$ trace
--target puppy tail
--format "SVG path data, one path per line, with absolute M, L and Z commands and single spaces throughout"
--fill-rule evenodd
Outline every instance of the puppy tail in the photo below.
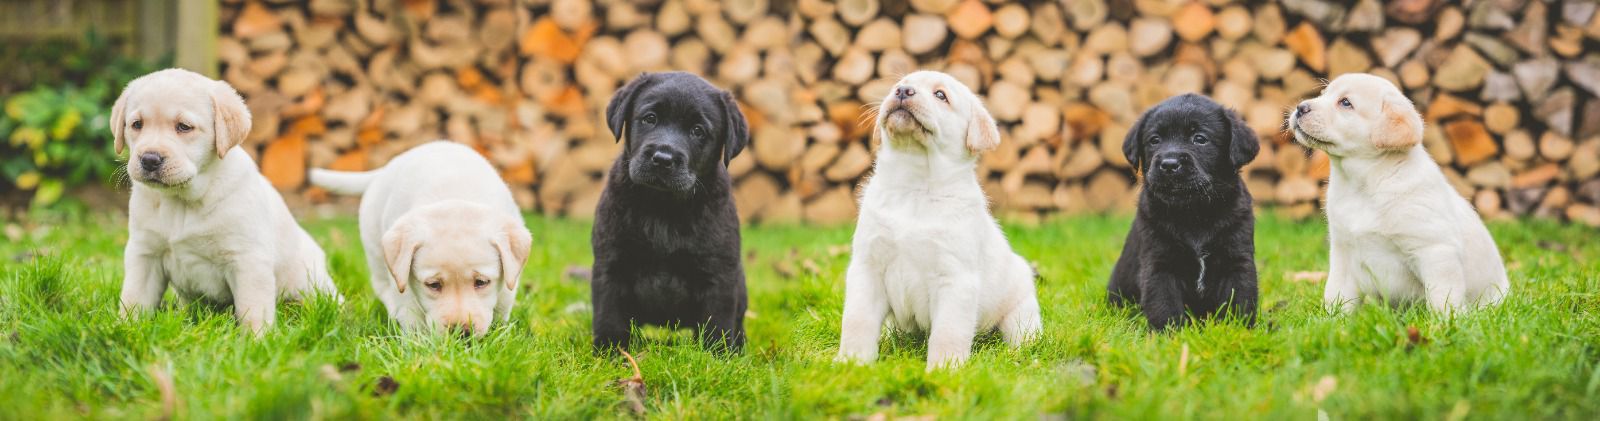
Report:
M 312 184 L 339 194 L 358 195 L 365 191 L 375 175 L 376 171 L 358 172 L 350 172 L 319 169 L 310 169 L 309 179 Z

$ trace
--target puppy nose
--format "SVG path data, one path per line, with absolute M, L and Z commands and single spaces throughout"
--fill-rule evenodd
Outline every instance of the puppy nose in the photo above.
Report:
M 894 92 L 896 99 L 906 99 L 915 95 L 915 89 L 910 86 L 897 86 Z
M 656 165 L 665 167 L 669 167 L 677 164 L 678 159 L 674 154 L 664 151 L 659 151 L 659 150 L 651 154 L 651 161 Z
M 1166 172 L 1177 172 L 1182 166 L 1180 160 L 1176 158 L 1164 158 L 1159 161 L 1159 167 Z
M 146 171 L 154 171 L 160 168 L 164 161 L 164 157 L 155 152 L 147 152 L 140 154 L 139 159 L 140 166 Z
M 1311 110 L 1310 104 L 1307 102 L 1301 102 L 1296 108 L 1298 114 L 1303 115 L 1308 114 Z

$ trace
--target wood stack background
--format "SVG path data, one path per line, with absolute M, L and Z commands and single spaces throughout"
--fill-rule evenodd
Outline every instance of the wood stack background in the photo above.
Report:
M 1200 91 L 1239 111 L 1262 137 L 1262 155 L 1245 171 L 1257 201 L 1302 218 L 1316 214 L 1328 160 L 1293 144 L 1281 129 L 1286 109 L 1319 91 L 1324 80 L 1348 72 L 1374 72 L 1403 86 L 1427 117 L 1426 145 L 1458 190 L 1488 218 L 1528 215 L 1600 223 L 1600 13 L 1590 0 L 1364 1 L 1074 0 L 1023 3 L 973 0 L 598 0 L 224 0 L 220 46 L 224 77 L 246 96 L 256 120 L 248 145 L 275 186 L 317 202 L 330 199 L 305 183 L 306 168 L 369 169 L 417 143 L 443 137 L 475 146 L 501 168 L 523 208 L 551 214 L 589 217 L 599 196 L 603 174 L 620 150 L 604 124 L 603 108 L 616 88 L 641 71 L 692 71 L 735 93 L 752 126 L 753 146 L 731 164 L 740 212 L 746 221 L 838 223 L 853 220 L 856 187 L 871 168 L 870 109 L 900 75 L 919 68 L 947 71 L 984 95 L 1004 137 L 1000 149 L 983 157 L 980 171 L 1000 216 L 1026 222 L 1058 214 L 1129 211 L 1136 189 L 1119 144 L 1138 113 L 1172 94 Z

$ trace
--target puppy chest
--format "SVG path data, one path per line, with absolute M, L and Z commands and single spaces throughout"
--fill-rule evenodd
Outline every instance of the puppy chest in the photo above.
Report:
M 232 301 L 231 291 L 227 281 L 230 276 L 230 266 L 217 257 L 209 253 L 198 253 L 194 250 L 184 249 L 173 249 L 162 258 L 162 268 L 168 279 L 169 284 L 175 292 L 189 297 L 202 298 L 215 302 L 228 303 Z M 259 270 L 270 271 L 271 268 L 264 267 Z

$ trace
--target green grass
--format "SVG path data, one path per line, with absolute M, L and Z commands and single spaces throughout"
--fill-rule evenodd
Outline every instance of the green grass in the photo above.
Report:
M 744 246 L 751 298 L 747 352 L 730 358 L 703 353 L 688 332 L 645 328 L 634 343 L 648 389 L 647 414 L 660 418 L 796 418 L 928 414 L 977 419 L 1033 419 L 1048 413 L 1075 418 L 1311 419 L 1323 411 L 1332 418 L 1594 419 L 1600 415 L 1600 248 L 1593 230 L 1534 221 L 1491 225 L 1512 273 L 1513 293 L 1502 306 L 1451 320 L 1430 314 L 1422 306 L 1394 309 L 1368 305 L 1352 315 L 1332 316 L 1320 310 L 1321 283 L 1292 280 L 1292 272 L 1326 270 L 1324 225 L 1265 218 L 1256 229 L 1263 326 L 1251 330 L 1232 323 L 1196 326 L 1152 335 L 1137 314 L 1104 305 L 1104 286 L 1129 221 L 1123 217 L 1085 217 L 1007 229 L 1019 253 L 1038 263 L 1044 279 L 1038 287 L 1046 329 L 1040 341 L 1014 352 L 991 336 L 981 339 L 971 362 L 958 370 L 924 373 L 925 341 L 898 334 L 883 341 L 883 356 L 875 365 L 859 367 L 834 364 L 849 228 L 747 227 Z M 160 312 L 132 322 L 116 312 L 126 223 L 118 216 L 39 216 L 12 224 L 0 245 L 0 419 L 147 418 L 163 416 L 162 394 L 152 373 L 171 375 L 178 418 L 482 418 L 533 416 L 554 419 L 631 417 L 616 381 L 632 375 L 625 361 L 591 354 L 587 283 L 567 276 L 568 269 L 590 265 L 587 223 L 530 217 L 536 241 L 512 321 L 477 340 L 399 334 L 370 290 L 355 223 L 349 218 L 305 223 L 329 254 L 331 271 L 347 301 L 281 305 L 277 327 L 261 340 L 250 338 L 223 310 L 178 306 L 170 297 Z M 399 383 L 392 394 L 373 393 L 384 375 Z M 1421 341 L 1407 339 L 1408 326 L 1418 330 Z

